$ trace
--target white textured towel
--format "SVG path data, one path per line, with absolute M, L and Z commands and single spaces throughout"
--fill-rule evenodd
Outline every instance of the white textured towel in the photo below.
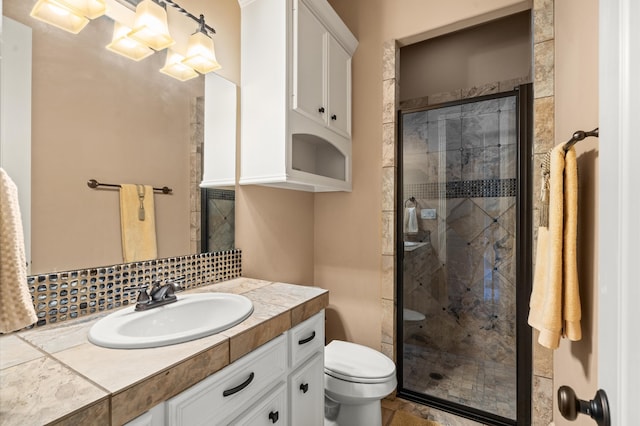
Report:
M 417 218 L 416 207 L 405 208 L 404 221 L 404 232 L 408 234 L 414 234 L 418 232 L 418 223 Z
M 4 170 L 0 167 L 0 332 L 7 333 L 21 329 L 36 322 L 37 318 L 27 282 L 27 272 L 23 230 L 18 201 L 18 192 L 15 184 Z

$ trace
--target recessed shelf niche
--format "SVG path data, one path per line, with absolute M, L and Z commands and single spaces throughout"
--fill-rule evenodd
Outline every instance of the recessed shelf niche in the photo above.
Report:
M 322 138 L 309 134 L 292 134 L 292 169 L 343 181 L 346 181 L 346 156 L 330 143 Z

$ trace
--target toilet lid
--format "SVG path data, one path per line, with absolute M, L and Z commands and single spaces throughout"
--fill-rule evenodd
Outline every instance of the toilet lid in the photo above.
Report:
M 384 382 L 395 375 L 395 365 L 392 360 L 383 354 L 368 347 L 353 343 L 336 340 L 334 340 L 325 347 L 325 372 L 330 375 L 340 379 L 353 382 L 368 383 Z

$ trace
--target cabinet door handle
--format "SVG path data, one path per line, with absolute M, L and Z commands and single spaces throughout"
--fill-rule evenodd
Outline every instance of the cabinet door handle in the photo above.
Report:
M 270 412 L 268 418 L 272 421 L 270 422 L 275 423 L 278 421 L 279 417 L 279 412 L 277 411 L 275 411 Z
M 332 120 L 337 120 L 337 115 L 333 114 L 331 117 Z
M 315 331 L 313 331 L 310 337 L 309 337 L 299 340 L 298 344 L 301 345 L 303 345 L 311 341 L 315 338 L 316 334 Z
M 307 393 L 309 388 L 309 384 L 308 383 L 304 383 L 300 385 L 300 389 L 303 393 Z
M 325 108 L 324 107 L 320 107 L 318 110 L 319 113 L 323 113 L 325 112 Z
M 247 387 L 252 381 L 254 378 L 254 374 L 252 371 L 249 376 L 244 382 L 237 386 L 223 391 L 223 397 L 226 397 L 234 394 L 241 391 Z

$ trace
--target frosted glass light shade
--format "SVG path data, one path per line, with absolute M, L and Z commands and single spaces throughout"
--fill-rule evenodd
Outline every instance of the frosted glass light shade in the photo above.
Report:
M 167 50 L 167 55 L 165 65 L 160 71 L 165 74 L 181 81 L 185 81 L 194 78 L 198 76 L 198 73 L 190 67 L 186 65 L 182 62 L 184 58 L 183 56 L 171 50 Z
M 77 13 L 90 19 L 95 19 L 105 14 L 106 10 L 106 5 L 105 0 L 56 0 L 60 3 L 66 6 Z
M 106 46 L 107 49 L 111 51 L 136 61 L 139 61 L 154 53 L 154 51 L 148 47 L 128 37 L 128 33 L 132 30 L 125 25 L 115 22 L 113 35 L 111 43 Z
M 31 11 L 30 15 L 35 18 L 69 32 L 75 34 L 79 33 L 88 23 L 89 19 L 82 15 L 70 9 L 61 2 L 54 0 L 38 0 Z
M 183 63 L 203 74 L 222 68 L 216 59 L 213 40 L 205 33 L 198 31 L 190 36 L 186 56 Z
M 150 0 L 143 0 L 136 8 L 136 12 L 132 31 L 127 36 L 157 51 L 173 45 L 175 42 L 169 33 L 166 11 L 159 5 Z

